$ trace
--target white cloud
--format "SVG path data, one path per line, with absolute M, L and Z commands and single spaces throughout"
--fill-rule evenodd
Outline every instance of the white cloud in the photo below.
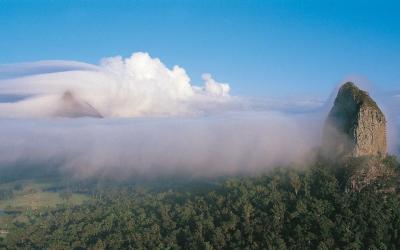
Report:
M 32 75 L 28 75 L 0 80 L 0 94 L 30 96 L 27 99 L 12 103 L 0 104 L 0 116 L 7 117 L 49 117 L 57 114 L 62 97 L 68 90 L 75 98 L 90 105 L 104 117 L 130 117 L 192 115 L 203 111 L 201 107 L 214 103 L 229 102 L 229 85 L 225 83 L 218 83 L 208 74 L 204 75 L 204 87 L 197 87 L 193 85 L 185 70 L 177 65 L 170 69 L 157 58 L 152 58 L 146 53 L 138 52 L 127 58 L 117 57 L 103 58 L 99 66 L 75 62 L 55 62 L 53 66 L 49 60 L 45 63 L 21 64 L 11 67 L 10 65 L 4 66 L 3 71 L 12 72 L 12 68 L 19 73 L 24 67 L 28 71 L 34 69 Z
M 209 94 L 213 96 L 220 97 L 224 97 L 229 96 L 229 93 L 230 89 L 229 84 L 225 83 L 219 83 L 215 81 L 209 73 L 206 73 L 202 75 L 202 79 L 204 80 L 205 84 L 205 91 Z

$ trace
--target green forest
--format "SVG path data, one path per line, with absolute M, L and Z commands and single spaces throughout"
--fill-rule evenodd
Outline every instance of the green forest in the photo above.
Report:
M 351 190 L 348 184 L 349 168 L 339 164 L 320 161 L 306 168 L 277 168 L 256 176 L 234 176 L 214 178 L 193 178 L 175 177 L 154 178 L 147 180 L 131 180 L 119 181 L 94 179 L 77 181 L 54 180 L 41 184 L 35 184 L 42 194 L 57 193 L 57 204 L 33 208 L 26 207 L 8 215 L 9 221 L 6 234 L 0 237 L 0 249 L 400 249 L 400 229 L 399 164 L 394 157 L 387 157 L 384 163 L 397 173 L 391 177 L 379 178 L 360 190 Z M 0 209 L 2 200 L 9 200 L 28 185 L 9 178 L 1 181 L 10 185 L 0 187 Z

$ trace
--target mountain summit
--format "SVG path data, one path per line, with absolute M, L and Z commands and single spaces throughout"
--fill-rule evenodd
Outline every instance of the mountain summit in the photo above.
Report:
M 82 117 L 87 117 L 102 118 L 102 115 L 91 105 L 87 102 L 76 97 L 73 93 L 69 91 L 65 91 L 59 101 L 59 105 L 54 115 L 58 117 L 67 117 L 71 118 Z
M 341 86 L 339 90 L 333 106 L 326 121 L 324 135 L 324 150 L 329 154 L 335 156 L 351 156 L 355 157 L 366 156 L 384 156 L 387 152 L 386 129 L 386 120 L 384 115 L 376 103 L 367 92 L 360 89 L 352 82 L 347 82 Z

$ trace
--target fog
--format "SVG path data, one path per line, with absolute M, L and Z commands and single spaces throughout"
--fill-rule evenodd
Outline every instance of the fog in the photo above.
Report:
M 277 113 L 253 113 L 248 112 L 204 117 L 188 118 L 159 118 L 145 119 L 141 118 L 109 119 L 100 120 L 92 119 L 58 119 L 54 120 L 10 119 L 2 121 L 0 136 L 2 140 L 0 147 L 0 159 L 3 166 L 23 162 L 28 162 L 34 165 L 58 162 L 62 169 L 79 177 L 97 175 L 123 176 L 183 173 L 198 176 L 205 176 L 242 173 L 252 173 L 275 166 L 306 162 L 308 153 L 318 140 L 315 133 L 319 128 L 302 117 L 290 118 Z
M 79 178 L 102 176 L 125 178 L 132 176 L 153 176 L 177 174 L 185 174 L 193 176 L 214 176 L 243 173 L 256 174 L 278 166 L 305 166 L 312 162 L 314 149 L 320 144 L 323 124 L 337 90 L 326 94 L 326 100 L 282 100 L 262 98 L 231 96 L 229 84 L 217 81 L 208 73 L 203 74 L 203 84 L 193 84 L 183 67 L 175 66 L 169 69 L 159 59 L 150 57 L 147 53 L 136 53 L 125 59 L 119 57 L 105 58 L 97 65 L 66 61 L 47 61 L 0 66 L 0 166 L 17 167 L 27 165 L 55 168 Z M 389 121 L 389 144 L 392 153 L 398 153 L 397 136 L 398 127 L 399 99 L 396 93 L 382 93 L 376 90 L 376 95 Z

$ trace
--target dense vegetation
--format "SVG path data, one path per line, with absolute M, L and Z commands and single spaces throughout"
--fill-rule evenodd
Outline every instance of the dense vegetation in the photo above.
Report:
M 138 184 L 126 183 L 117 184 L 96 182 L 72 186 L 78 191 L 91 195 L 92 199 L 79 206 L 66 205 L 26 212 L 27 220 L 16 225 L 0 243 L 4 248 L 13 249 L 202 249 L 394 249 L 400 248 L 400 202 L 397 178 L 380 180 L 358 192 L 348 190 L 346 182 L 346 172 L 338 168 L 319 163 L 305 170 L 279 169 L 258 177 L 242 177 L 226 178 L 222 180 L 162 181 Z M 386 163 L 398 171 L 398 163 L 390 158 Z M 396 187 L 396 191 L 385 192 L 387 184 Z

